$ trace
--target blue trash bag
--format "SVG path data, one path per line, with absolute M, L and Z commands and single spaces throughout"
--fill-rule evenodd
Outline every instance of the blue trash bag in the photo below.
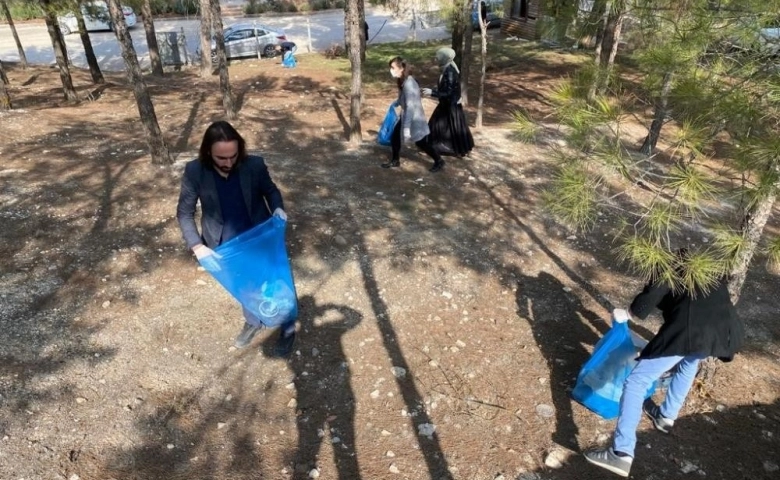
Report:
M 623 389 L 623 383 L 637 363 L 638 350 L 632 338 L 627 322 L 621 322 L 613 321 L 612 327 L 596 345 L 590 358 L 582 368 L 578 376 L 575 387 L 572 392 L 572 397 L 578 402 L 603 418 L 607 420 L 617 418 L 619 411 L 619 404 Z M 645 398 L 649 398 L 654 392 L 656 386 L 654 382 L 649 389 Z
M 297 61 L 291 51 L 288 51 L 284 53 L 282 62 L 282 66 L 286 68 L 295 68 L 297 65 Z
M 377 141 L 380 145 L 387 146 L 391 145 L 391 140 L 392 134 L 398 120 L 398 116 L 395 109 L 397 103 L 393 102 L 390 106 L 385 117 L 378 133 Z
M 290 264 L 285 245 L 285 232 L 286 222 L 278 217 L 274 217 L 215 248 L 215 256 L 202 263 L 203 267 L 235 298 L 267 327 L 274 327 L 296 318 L 298 313 L 297 297 Z

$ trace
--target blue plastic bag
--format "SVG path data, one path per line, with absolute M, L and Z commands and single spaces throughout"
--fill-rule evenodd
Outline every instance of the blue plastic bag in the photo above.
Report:
M 286 68 L 295 68 L 297 65 L 297 61 L 294 56 L 294 54 L 290 51 L 288 51 L 283 54 L 282 66 Z
M 627 322 L 613 321 L 612 327 L 596 345 L 590 359 L 585 364 L 579 373 L 575 387 L 572 392 L 572 398 L 603 418 L 609 420 L 617 417 L 619 412 L 619 404 L 623 389 L 623 383 L 637 363 L 638 350 L 631 335 Z M 656 387 L 655 382 L 648 391 L 645 398 L 651 397 Z
M 203 267 L 234 297 L 266 326 L 274 327 L 296 318 L 298 312 L 297 297 L 291 269 L 285 245 L 285 232 L 286 222 L 278 217 L 274 217 L 215 248 L 216 255 L 202 263 Z
M 391 139 L 393 131 L 398 120 L 398 116 L 395 109 L 397 103 L 393 102 L 390 106 L 381 126 L 378 134 L 377 141 L 380 145 L 387 146 L 391 145 Z

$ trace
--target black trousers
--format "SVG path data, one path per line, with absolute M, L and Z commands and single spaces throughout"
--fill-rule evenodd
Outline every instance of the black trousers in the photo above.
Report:
M 392 161 L 400 161 L 400 152 L 402 144 L 402 121 L 399 120 L 396 124 L 391 137 Z M 434 160 L 435 164 L 439 164 L 442 160 L 441 156 L 431 143 L 429 134 L 414 144 L 423 151 Z

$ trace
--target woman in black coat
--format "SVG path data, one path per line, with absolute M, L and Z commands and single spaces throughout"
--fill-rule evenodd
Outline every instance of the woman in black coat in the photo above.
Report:
M 731 302 L 725 276 L 709 291 L 689 291 L 672 288 L 661 281 L 650 281 L 631 304 L 630 311 L 633 316 L 643 319 L 656 308 L 661 311 L 664 322 L 659 331 L 641 352 L 637 364 L 624 382 L 616 428 L 612 447 L 585 452 L 585 457 L 590 462 L 624 477 L 629 476 L 636 444 L 636 429 L 644 412 L 657 430 L 668 434 L 693 384 L 700 361 L 711 356 L 729 362 L 742 346 L 744 338 L 744 328 Z M 660 376 L 670 370 L 674 372 L 663 403 L 658 406 L 650 400 L 643 401 L 647 391 Z M 686 257 L 686 252 L 682 249 L 679 253 L 682 264 Z
M 443 47 L 436 52 L 436 60 L 442 72 L 436 89 L 425 88 L 421 90 L 423 94 L 438 99 L 438 104 L 429 120 L 430 138 L 434 146 L 441 155 L 465 156 L 473 149 L 474 143 L 461 102 L 460 71 L 454 62 L 455 54 L 454 49 Z

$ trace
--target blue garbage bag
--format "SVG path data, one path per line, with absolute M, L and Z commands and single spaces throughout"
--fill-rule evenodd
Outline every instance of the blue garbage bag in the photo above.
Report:
M 571 396 L 578 402 L 603 418 L 608 420 L 616 418 L 619 412 L 619 404 L 624 382 L 636 364 L 639 352 L 632 338 L 627 322 L 621 322 L 613 321 L 612 327 L 596 345 L 590 358 L 581 369 Z M 652 396 L 656 386 L 655 382 L 648 391 L 645 398 Z
M 390 106 L 385 117 L 378 133 L 377 141 L 380 145 L 387 146 L 391 145 L 391 140 L 392 134 L 398 120 L 398 116 L 395 108 L 397 103 L 393 102 Z
M 282 66 L 286 68 L 295 68 L 297 65 L 297 60 L 296 60 L 294 55 L 292 51 L 288 51 L 284 53 L 282 62 Z
M 298 311 L 297 297 L 291 268 L 285 245 L 285 233 L 286 221 L 276 216 L 215 248 L 216 256 L 208 257 L 209 261 L 202 263 L 203 267 L 235 298 L 267 327 L 274 327 L 296 318 Z

